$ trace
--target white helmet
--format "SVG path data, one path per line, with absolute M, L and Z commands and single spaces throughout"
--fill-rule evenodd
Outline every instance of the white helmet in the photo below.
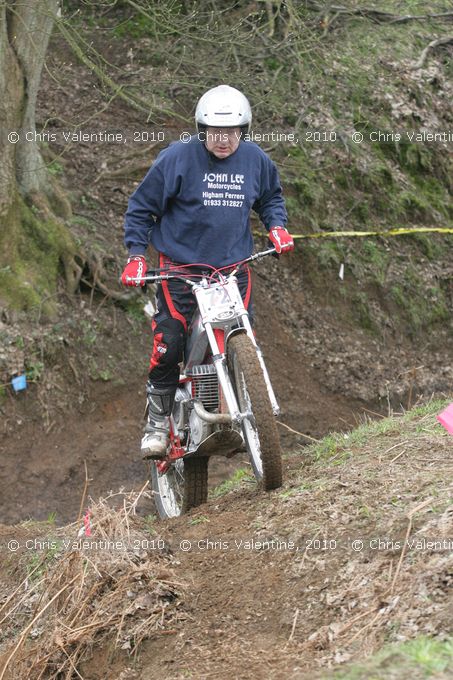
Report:
M 198 102 L 195 113 L 195 120 L 199 131 L 207 126 L 214 127 L 239 127 L 244 128 L 247 133 L 250 127 L 252 116 L 251 108 L 248 99 L 238 90 L 227 85 L 220 85 L 209 90 L 202 96 Z

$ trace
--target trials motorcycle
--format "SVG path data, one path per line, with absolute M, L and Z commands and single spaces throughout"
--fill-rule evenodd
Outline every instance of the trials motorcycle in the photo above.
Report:
M 190 272 L 190 265 L 171 267 L 165 270 L 155 270 L 133 281 L 153 283 L 177 277 L 190 286 L 198 305 L 188 330 L 183 365 L 170 419 L 170 442 L 164 459 L 150 461 L 150 474 L 155 503 L 161 518 L 175 517 L 205 502 L 208 494 L 208 457 L 215 455 L 230 457 L 239 452 L 247 451 L 254 474 L 265 490 L 277 489 L 282 483 L 282 465 L 281 452 L 275 417 L 280 412 L 261 351 L 256 341 L 247 310 L 244 305 L 239 289 L 236 275 L 239 268 L 253 261 L 275 253 L 275 248 L 270 248 L 228 267 L 230 273 L 226 274 L 220 269 L 211 268 L 209 275 L 196 279 Z

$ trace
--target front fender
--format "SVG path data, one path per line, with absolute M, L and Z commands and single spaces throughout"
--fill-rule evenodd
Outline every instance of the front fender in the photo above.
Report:
M 225 341 L 225 346 L 227 349 L 229 339 L 234 335 L 241 333 L 243 334 L 247 334 L 247 330 L 243 327 L 237 327 L 232 329 L 231 329 L 226 336 Z M 252 335 L 252 339 L 254 343 L 255 345 L 256 343 L 255 339 Z

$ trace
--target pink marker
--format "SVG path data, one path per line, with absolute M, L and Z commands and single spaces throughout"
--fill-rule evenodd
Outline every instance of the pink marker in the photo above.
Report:
M 90 510 L 87 510 L 83 518 L 84 522 L 85 530 L 85 535 L 87 536 L 91 536 L 90 512 Z
M 453 403 L 450 403 L 441 413 L 437 415 L 437 419 L 449 433 L 453 435 Z

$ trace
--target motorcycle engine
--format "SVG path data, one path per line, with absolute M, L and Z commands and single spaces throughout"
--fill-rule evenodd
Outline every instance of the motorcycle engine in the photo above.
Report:
M 208 423 L 197 416 L 194 410 L 192 410 L 189 417 L 189 422 L 191 438 L 191 448 L 195 448 L 199 446 L 199 444 L 211 434 L 211 430 L 212 426 Z

